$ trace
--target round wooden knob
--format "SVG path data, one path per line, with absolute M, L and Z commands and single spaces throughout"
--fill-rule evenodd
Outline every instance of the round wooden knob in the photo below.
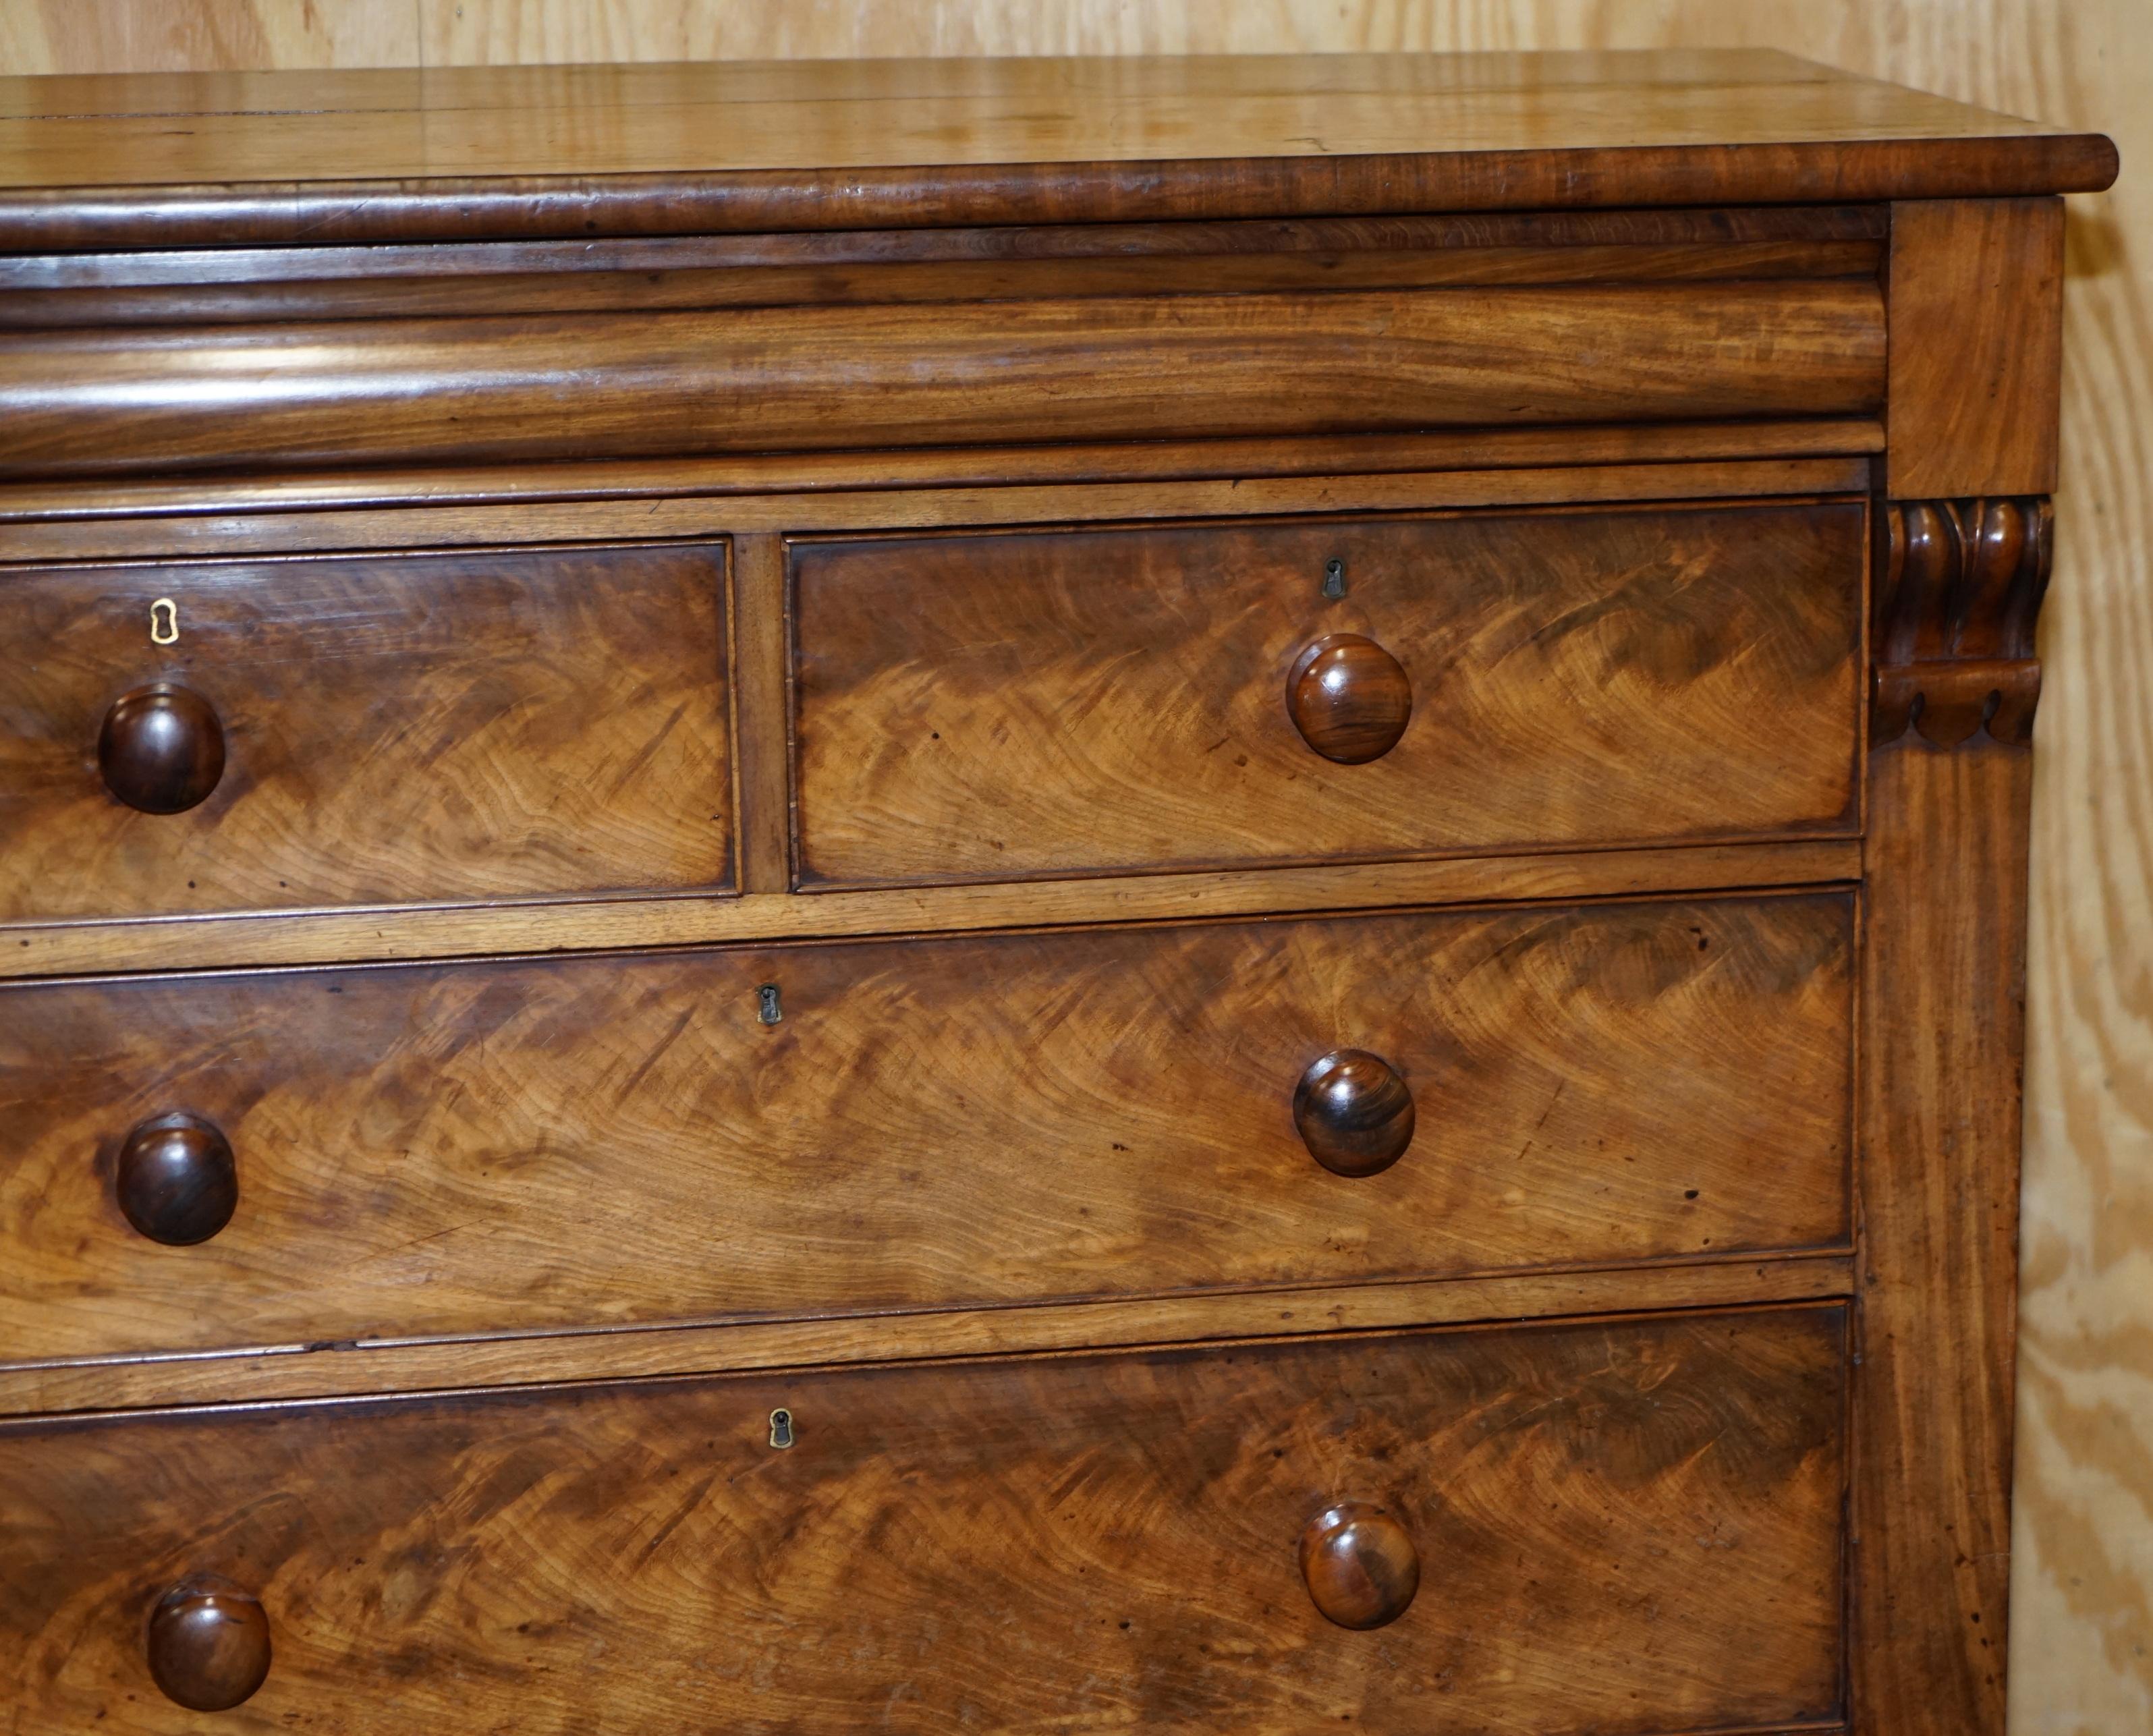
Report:
M 1328 1053 L 1309 1066 L 1295 1092 L 1293 1111 L 1296 1128 L 1311 1154 L 1327 1169 L 1345 1177 L 1367 1177 L 1387 1168 L 1403 1155 L 1413 1138 L 1416 1122 L 1415 1102 L 1404 1079 L 1383 1059 L 1363 1050 L 1341 1050 Z
M 1311 1523 L 1301 1538 L 1300 1568 L 1311 1600 L 1326 1620 L 1349 1629 L 1367 1630 L 1386 1626 L 1404 1614 L 1417 1594 L 1420 1572 L 1417 1550 L 1405 1527 L 1382 1507 L 1367 1503 L 1346 1503 L 1326 1510 Z
M 1403 667 L 1383 647 L 1359 634 L 1332 634 L 1319 639 L 1301 652 L 1291 668 L 1287 690 L 1288 710 L 1297 730 L 1313 751 L 1337 763 L 1358 765 L 1379 758 L 1397 743 L 1410 718 L 1413 704 L 1410 680 Z
M 167 1245 L 190 1245 L 214 1236 L 230 1221 L 237 1204 L 236 1164 L 232 1148 L 219 1129 L 206 1120 L 176 1112 L 143 1122 L 130 1133 L 120 1150 L 115 1178 L 118 1201 L 130 1224 L 145 1237 Z
M 210 702 L 189 690 L 166 682 L 132 690 L 115 703 L 106 715 L 99 739 L 99 764 L 105 784 L 115 799 L 141 812 L 164 815 L 185 811 L 203 802 L 216 787 L 226 764 L 222 725 Z
M 148 1662 L 157 1687 L 173 1702 L 194 1711 L 220 1711 L 237 1707 L 253 1694 L 264 1681 L 272 1660 L 268 1618 L 257 1597 L 231 1582 L 212 1576 L 196 1575 L 183 1580 L 166 1591 L 151 1612 L 147 1638 Z

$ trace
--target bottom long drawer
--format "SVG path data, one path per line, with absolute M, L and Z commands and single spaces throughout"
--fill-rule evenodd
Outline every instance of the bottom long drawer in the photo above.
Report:
M 0 1428 L 0 1723 L 13 1733 L 301 1729 L 325 1733 L 1036 1731 L 1631 1733 L 1777 1728 L 1834 1719 L 1840 1702 L 1845 1312 L 1836 1305 L 1288 1341 L 1234 1347 L 950 1363 L 83 1420 Z M 267 1662 L 258 1689 L 213 1720 L 173 1703 L 232 1700 Z

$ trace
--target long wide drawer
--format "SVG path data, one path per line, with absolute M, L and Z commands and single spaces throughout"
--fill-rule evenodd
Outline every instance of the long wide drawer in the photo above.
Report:
M 729 884 L 730 820 L 724 544 L 32 569 L 0 575 L 0 921 L 438 901 Z
M 1443 425 L 1875 414 L 1885 391 L 1884 299 L 1873 280 L 1832 279 L 947 301 L 934 305 L 791 306 L 503 318 L 308 322 L 130 331 L 0 333 L 0 476 L 382 463 L 497 462 L 669 454 L 1407 430 Z
M 654 1321 L 1021 1302 L 1839 1247 L 1847 1238 L 1853 899 L 1830 892 L 656 954 L 16 985 L 0 993 L 0 1062 L 38 1086 L 16 1104 L 0 1159 L 0 1357 L 11 1360 Z
M 1857 748 L 1866 516 L 1859 501 L 1724 507 L 1457 515 L 1414 519 L 1213 523 L 1163 528 L 803 542 L 794 546 L 797 881 L 810 888 L 1853 832 L 1858 823 Z
M 17 1728 L 154 1735 L 210 1727 L 166 1696 L 226 1710 L 214 1727 L 243 1731 L 625 1733 L 1107 1732 L 1467 1731 L 1616 1736 L 1832 1725 L 1840 1712 L 1845 1315 L 1839 1306 L 1268 1344 L 1237 1348 L 934 1365 L 0 1428 L 0 1660 Z

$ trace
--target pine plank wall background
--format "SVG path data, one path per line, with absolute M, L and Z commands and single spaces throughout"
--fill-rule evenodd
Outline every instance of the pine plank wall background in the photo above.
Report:
M 2071 201 L 2059 561 L 2041 634 L 2049 678 L 2040 720 L 2035 827 L 2016 1575 L 2011 1656 L 2013 1736 L 2134 1736 L 2153 1730 L 2153 0 L 0 0 L 0 71 L 21 72 L 389 65 L 805 56 L 1765 45 L 2018 114 L 2109 131 L 2123 153 L 2118 191 Z

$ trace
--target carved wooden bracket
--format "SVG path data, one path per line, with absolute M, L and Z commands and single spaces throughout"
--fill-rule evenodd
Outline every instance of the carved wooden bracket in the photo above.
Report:
M 1886 510 L 1888 544 L 1876 599 L 1871 745 L 1875 747 L 1898 740 L 1911 728 L 1937 746 L 1958 746 L 1986 732 L 1992 741 L 2017 744 L 2029 740 L 2040 687 L 2040 669 L 2034 655 L 2034 626 L 2051 573 L 2054 510 L 2048 496 L 1890 503 Z

